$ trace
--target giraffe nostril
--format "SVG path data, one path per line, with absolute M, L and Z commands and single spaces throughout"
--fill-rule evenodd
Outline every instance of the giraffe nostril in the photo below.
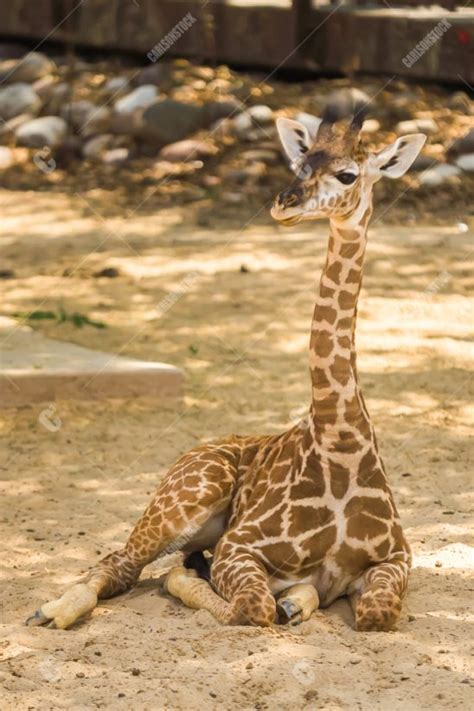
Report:
M 280 193 L 278 197 L 278 201 L 281 206 L 286 207 L 291 207 L 295 206 L 299 204 L 302 198 L 302 191 L 298 188 L 292 188 L 287 190 Z

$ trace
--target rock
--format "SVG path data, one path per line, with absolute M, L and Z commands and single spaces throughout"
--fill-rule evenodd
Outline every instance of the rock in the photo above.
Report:
M 225 177 L 226 180 L 238 184 L 255 183 L 266 173 L 266 166 L 260 162 L 255 162 L 243 169 L 232 170 L 227 173 Z
M 247 161 L 252 162 L 256 161 L 261 162 L 267 165 L 276 165 L 281 162 L 281 154 L 279 150 L 275 149 L 251 149 L 245 151 L 241 154 L 241 158 Z
M 11 269 L 6 268 L 4 269 L 0 269 L 0 279 L 5 280 L 13 279 L 16 278 L 15 272 Z
M 85 159 L 92 160 L 99 158 L 100 154 L 111 145 L 114 137 L 110 134 L 99 134 L 88 140 L 82 148 L 82 154 Z
M 248 113 L 253 120 L 258 125 L 264 125 L 273 122 L 273 112 L 271 108 L 265 105 L 257 105 L 248 109 Z
M 248 112 L 245 112 L 235 117 L 233 122 L 234 128 L 238 136 L 244 139 L 253 126 L 252 118 Z
M 362 90 L 357 88 L 351 88 L 347 90 L 348 95 L 354 104 L 363 104 L 368 109 L 372 101 L 372 96 L 369 96 L 369 94 Z
M 55 116 L 44 116 L 25 123 L 20 126 L 15 133 L 18 145 L 40 148 L 46 146 L 53 148 L 59 145 L 66 135 L 67 129 L 67 125 L 63 118 Z
M 23 124 L 34 119 L 35 117 L 33 114 L 23 113 L 3 123 L 0 120 L 0 135 L 4 141 L 14 137 L 17 128 Z
M 196 139 L 186 139 L 168 145 L 161 149 L 159 156 L 162 160 L 173 162 L 183 162 L 211 156 L 216 154 L 218 150 L 212 142 L 208 141 L 200 141 Z
M 231 101 L 214 101 L 205 103 L 203 107 L 204 121 L 206 126 L 209 126 L 217 121 L 234 117 L 241 113 L 245 107 L 241 102 L 237 100 Z
M 65 119 L 69 123 L 76 129 L 80 129 L 85 124 L 89 117 L 95 109 L 95 105 L 91 101 L 85 100 L 77 100 L 79 101 L 74 101 L 63 106 L 60 113 L 61 117 Z
M 120 272 L 118 268 L 114 267 L 105 267 L 99 271 L 94 273 L 93 277 L 100 278 L 115 278 L 120 276 Z
M 0 146 L 0 170 L 4 170 L 10 167 L 14 162 L 14 158 L 13 153 L 10 148 L 4 146 Z
M 104 153 L 102 157 L 102 161 L 107 164 L 117 164 L 124 163 L 129 157 L 129 150 L 124 147 L 120 148 L 116 148 L 108 150 Z
M 82 142 L 78 135 L 66 135 L 62 142 L 54 149 L 54 159 L 59 167 L 63 169 L 68 169 L 71 164 L 82 158 Z
M 205 119 L 202 107 L 177 101 L 172 99 L 166 99 L 157 102 L 148 107 L 143 113 L 140 130 L 140 135 L 146 140 L 162 145 L 176 142 L 194 133 L 205 125 Z
M 375 133 L 379 131 L 381 127 L 381 125 L 379 121 L 375 119 L 366 119 L 363 124 L 362 127 L 362 131 L 370 134 Z
M 109 131 L 112 121 L 112 113 L 110 109 L 105 106 L 94 106 L 93 109 L 79 128 L 81 135 L 85 137 L 91 136 L 100 132 Z
M 411 119 L 413 120 L 402 121 L 397 124 L 395 128 L 396 133 L 400 135 L 409 134 L 420 132 L 425 133 L 434 133 L 438 131 L 438 125 L 431 119 Z
M 0 82 L 26 82 L 31 83 L 44 76 L 53 73 L 56 68 L 54 62 L 45 55 L 39 52 L 30 52 L 20 59 L 3 60 L 0 64 Z
M 122 114 L 131 113 L 140 108 L 145 108 L 154 103 L 157 97 L 157 89 L 155 85 L 147 84 L 137 88 L 117 101 L 114 106 L 115 112 Z
M 456 165 L 462 170 L 466 172 L 474 172 L 474 153 L 467 153 L 460 156 L 456 161 Z
M 161 86 L 169 81 L 172 69 L 170 64 L 164 61 L 160 61 L 144 68 L 139 73 L 135 80 L 138 85 L 152 84 L 156 86 Z
M 239 204 L 243 202 L 244 198 L 244 196 L 239 192 L 234 192 L 226 191 L 221 194 L 223 201 L 234 204 Z
M 423 133 L 429 134 L 438 132 L 439 128 L 437 123 L 433 119 L 429 118 L 417 118 L 416 120 L 417 130 Z
M 451 182 L 461 174 L 461 170 L 459 167 L 444 163 L 440 163 L 440 164 L 420 174 L 419 181 L 421 186 L 437 187 L 447 183 Z
M 465 92 L 461 91 L 456 91 L 450 98 L 447 103 L 447 107 L 453 110 L 456 110 L 468 115 L 471 115 L 473 112 L 473 102 L 469 98 Z
M 53 95 L 54 89 L 58 82 L 55 76 L 51 75 L 46 75 L 39 79 L 32 84 L 32 87 L 38 95 L 43 103 L 43 104 L 51 99 Z
M 419 154 L 411 166 L 409 171 L 417 172 L 424 171 L 430 169 L 434 169 L 436 166 L 442 164 L 436 159 L 431 156 L 424 154 Z
M 108 131 L 114 134 L 123 135 L 134 136 L 140 129 L 142 121 L 140 116 L 135 113 L 120 114 L 112 113 L 109 126 Z
M 22 113 L 30 113 L 35 114 L 41 106 L 41 100 L 32 87 L 28 84 L 20 82 L 0 89 L 0 118 L 6 121 Z
M 455 140 L 451 145 L 448 150 L 448 155 L 453 156 L 472 153 L 474 152 L 474 128 L 471 128 L 465 135 L 460 138 Z
M 71 92 L 71 87 L 65 82 L 60 82 L 52 87 L 50 95 L 47 101 L 47 109 L 49 114 L 54 115 L 58 115 L 66 102 L 70 100 Z
M 125 92 L 129 87 L 129 81 L 127 77 L 118 76 L 108 79 L 102 88 L 103 93 L 109 95 L 114 95 Z

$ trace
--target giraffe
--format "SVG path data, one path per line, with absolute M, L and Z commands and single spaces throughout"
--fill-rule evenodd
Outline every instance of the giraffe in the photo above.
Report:
M 270 215 L 281 224 L 288 225 L 304 220 L 329 219 L 330 229 L 326 262 L 322 272 L 310 333 L 311 404 L 304 421 L 277 435 L 236 436 L 199 446 L 181 457 L 167 473 L 124 547 L 104 557 L 85 577 L 56 600 L 43 604 L 27 621 L 27 625 L 44 625 L 64 629 L 95 608 L 99 598 L 109 598 L 133 587 L 145 566 L 168 552 L 182 550 L 185 564 L 172 568 L 163 584 L 166 591 L 194 609 L 204 608 L 223 624 L 271 625 L 276 622 L 295 624 L 307 619 L 315 609 L 326 607 L 339 597 L 347 596 L 354 612 L 356 630 L 391 630 L 398 621 L 411 563 L 410 548 L 404 536 L 374 432 L 357 377 L 355 327 L 374 185 L 381 177 L 398 178 L 406 172 L 424 144 L 424 134 L 405 135 L 376 153 L 369 152 L 360 140 L 363 112 L 355 105 L 349 112 L 337 102 L 329 104 L 320 118 L 305 119 L 305 124 L 286 118 L 277 119 L 277 131 L 296 178 L 275 200 Z

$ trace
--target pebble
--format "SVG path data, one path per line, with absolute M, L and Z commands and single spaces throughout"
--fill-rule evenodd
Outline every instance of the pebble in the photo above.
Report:
M 129 86 L 129 81 L 127 77 L 116 76 L 118 77 L 113 77 L 106 81 L 106 82 L 102 88 L 102 90 L 105 94 L 112 95 L 122 92 L 126 91 Z
M 459 155 L 474 152 L 474 128 L 472 128 L 463 136 L 453 142 L 448 150 L 448 155 Z
M 107 164 L 119 164 L 125 162 L 129 157 L 129 150 L 123 147 L 121 148 L 116 148 L 105 151 L 102 156 L 102 161 Z
M 168 145 L 161 149 L 159 156 L 161 159 L 171 162 L 183 162 L 211 156 L 217 154 L 217 148 L 212 142 L 193 139 L 186 139 Z
M 13 279 L 17 276 L 16 275 L 14 271 L 10 269 L 6 268 L 7 269 L 0 269 L 0 279 L 4 280 Z
M 115 278 L 119 276 L 120 276 L 120 272 L 118 268 L 114 267 L 106 267 L 101 270 L 97 272 L 95 272 L 93 276 L 97 278 Z
M 99 134 L 88 140 L 83 146 L 82 151 L 84 158 L 91 160 L 98 158 L 102 152 L 110 146 L 114 137 L 110 134 Z
M 95 110 L 95 104 L 87 100 L 79 100 L 64 105 L 61 110 L 61 117 L 72 124 L 74 128 L 79 129 L 83 126 L 90 116 Z
M 248 112 L 244 112 L 235 117 L 233 122 L 234 128 L 238 136 L 242 138 L 245 138 L 247 134 L 253 126 L 252 118 Z
M 28 84 L 19 82 L 0 89 L 0 117 L 6 121 L 22 113 L 30 113 L 34 114 L 41 108 L 41 101 L 39 97 L 32 87 Z
M 238 204 L 243 202 L 243 195 L 239 192 L 233 192 L 227 191 L 222 193 L 222 199 L 226 202 L 234 204 Z
M 250 162 L 259 161 L 264 163 L 267 165 L 276 165 L 281 162 L 281 155 L 278 150 L 264 149 L 251 149 L 242 152 L 241 157 L 242 159 Z
M 438 125 L 433 119 L 429 118 L 416 118 L 416 123 L 418 131 L 425 133 L 436 133 L 439 129 Z
M 362 129 L 363 132 L 371 134 L 379 131 L 381 127 L 381 125 L 379 121 L 375 119 L 366 119 L 363 124 Z
M 4 170 L 9 168 L 14 162 L 14 158 L 13 153 L 10 148 L 4 146 L 0 146 L 0 170 Z
M 15 134 L 18 145 L 40 148 L 47 146 L 51 148 L 58 146 L 66 135 L 67 127 L 65 120 L 57 116 L 46 116 L 37 118 L 23 124 L 17 129 Z
M 448 108 L 455 110 L 460 111 L 468 115 L 473 114 L 473 102 L 469 98 L 466 93 L 462 91 L 460 91 L 453 93 L 447 104 Z
M 462 171 L 459 167 L 453 165 L 440 163 L 440 164 L 421 173 L 419 179 L 420 185 L 434 187 L 443 185 L 460 175 Z
M 264 125 L 270 123 L 273 119 L 273 112 L 271 108 L 265 105 L 258 105 L 251 107 L 248 111 L 249 116 L 259 125 Z
M 70 100 L 71 91 L 69 85 L 65 82 L 59 82 L 52 87 L 49 98 L 46 101 L 47 110 L 51 115 L 55 115 L 59 114 L 65 102 Z
M 435 168 L 441 162 L 428 155 L 424 154 L 419 154 L 411 166 L 409 171 L 416 172 L 424 171 L 426 170 Z
M 474 153 L 466 153 L 468 154 L 461 155 L 455 162 L 458 167 L 462 170 L 466 172 L 474 172 Z
M 79 128 L 81 135 L 86 138 L 99 132 L 109 131 L 112 123 L 112 114 L 109 108 L 102 106 L 96 106 L 89 114 L 86 119 Z M 125 117 L 129 115 L 121 115 Z
M 17 128 L 23 124 L 34 119 L 34 115 L 26 113 L 23 113 L 3 123 L 0 120 L 0 135 L 2 138 L 7 140 L 13 137 L 15 133 Z
M 427 133 L 434 133 L 438 131 L 438 125 L 431 119 L 413 119 L 399 122 L 395 128 L 396 133 L 400 135 L 420 132 Z
M 187 137 L 204 126 L 204 112 L 202 107 L 170 99 L 165 99 L 154 103 L 145 110 L 142 117 L 140 129 L 140 134 L 145 140 L 163 145 L 175 142 Z
M 31 52 L 19 59 L 11 59 L 0 62 L 0 82 L 26 82 L 31 83 L 44 76 L 53 73 L 56 67 L 53 61 L 43 53 L 37 52 Z
M 115 112 L 122 114 L 131 113 L 138 109 L 147 107 L 154 103 L 157 97 L 158 93 L 157 87 L 152 84 L 146 84 L 136 88 L 136 89 L 116 101 L 114 106 Z

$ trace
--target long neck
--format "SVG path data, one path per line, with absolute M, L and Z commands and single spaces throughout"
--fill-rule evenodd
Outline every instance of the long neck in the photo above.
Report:
M 368 225 L 372 210 L 370 202 L 366 202 L 351 219 L 344 221 L 331 221 L 327 258 L 321 277 L 319 292 L 314 311 L 310 342 L 310 366 L 312 385 L 312 410 L 317 428 L 321 431 L 329 431 L 338 434 L 349 425 L 357 427 L 366 417 L 364 405 L 357 383 L 355 340 L 355 331 L 358 299 L 361 286 Z

